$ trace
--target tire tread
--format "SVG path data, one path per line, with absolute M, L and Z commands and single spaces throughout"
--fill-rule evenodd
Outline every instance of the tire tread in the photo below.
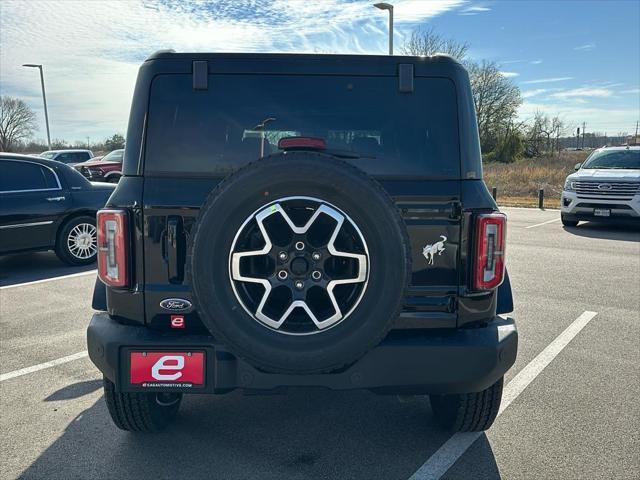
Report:
M 109 413 L 115 425 L 119 428 L 126 431 L 150 433 L 158 431 L 165 427 L 174 416 L 177 411 L 177 407 L 162 407 L 154 403 L 153 394 L 120 392 L 115 391 L 115 385 L 105 377 L 103 381 L 105 399 Z M 158 409 L 166 409 L 163 416 L 153 415 L 153 408 Z
M 447 428 L 455 432 L 463 432 L 484 431 L 491 427 L 495 420 L 499 411 L 503 387 L 503 377 L 484 391 L 464 394 L 434 395 L 430 397 L 433 411 L 440 423 Z

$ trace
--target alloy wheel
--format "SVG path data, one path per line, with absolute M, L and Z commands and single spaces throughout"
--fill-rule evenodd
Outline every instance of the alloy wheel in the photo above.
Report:
M 287 197 L 275 201 L 259 209 L 246 219 L 235 236 L 229 257 L 230 280 L 236 297 L 248 314 L 262 325 L 283 334 L 304 335 L 319 333 L 337 325 L 346 319 L 359 303 L 366 289 L 370 265 L 366 242 L 360 230 L 350 217 L 336 207 L 320 199 L 308 197 Z

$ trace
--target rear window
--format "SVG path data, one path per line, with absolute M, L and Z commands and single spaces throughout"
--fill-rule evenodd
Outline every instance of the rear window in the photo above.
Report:
M 225 175 L 245 164 L 260 158 L 261 149 L 265 155 L 277 152 L 278 139 L 289 136 L 311 136 L 325 139 L 329 151 L 349 152 L 347 161 L 376 176 L 417 176 L 435 178 L 460 178 L 456 92 L 452 81 L 442 78 L 416 78 L 414 93 L 398 93 L 398 77 L 304 76 L 274 75 L 213 75 L 209 77 L 209 88 L 205 91 L 193 91 L 191 75 L 161 75 L 154 80 L 151 91 L 146 147 L 145 173 L 203 173 Z

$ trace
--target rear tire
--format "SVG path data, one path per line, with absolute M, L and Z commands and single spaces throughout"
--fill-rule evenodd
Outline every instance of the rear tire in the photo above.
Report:
M 112 176 L 107 179 L 107 181 L 108 183 L 117 184 L 119 181 L 121 177 L 122 176 L 117 175 L 116 176 Z
M 56 254 L 60 260 L 69 265 L 76 266 L 88 265 L 95 262 L 97 251 L 97 242 L 96 219 L 94 216 L 78 216 L 67 221 L 60 229 L 57 236 L 55 250 Z
M 562 214 L 561 215 L 561 222 L 564 226 L 571 227 L 576 227 L 578 224 L 578 220 L 573 220 Z
M 463 432 L 484 431 L 491 427 L 497 416 L 500 406 L 503 387 L 503 378 L 500 378 L 496 383 L 481 392 L 464 394 L 436 395 L 430 395 L 430 401 L 434 415 L 439 423 L 448 430 L 455 432 Z
M 178 411 L 183 394 L 138 393 L 116 392 L 114 383 L 105 378 L 103 380 L 105 400 L 113 423 L 119 428 L 126 431 L 151 433 L 160 431 L 172 422 Z

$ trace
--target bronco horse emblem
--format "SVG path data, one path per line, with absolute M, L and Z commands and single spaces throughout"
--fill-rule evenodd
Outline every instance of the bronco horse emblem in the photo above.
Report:
M 436 254 L 441 255 L 445 250 L 444 244 L 448 238 L 442 234 L 440 237 L 442 240 L 430 245 L 426 245 L 423 249 L 422 253 L 428 261 L 428 265 L 434 265 L 434 257 Z

